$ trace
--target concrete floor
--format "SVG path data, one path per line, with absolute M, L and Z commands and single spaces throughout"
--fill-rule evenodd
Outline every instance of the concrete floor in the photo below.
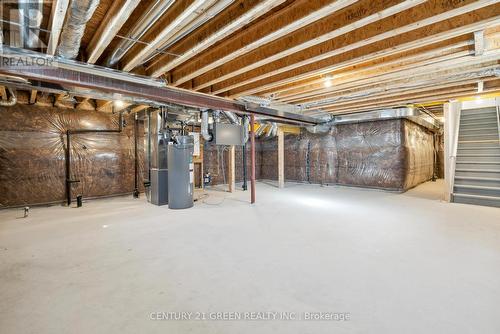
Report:
M 175 211 L 146 204 L 144 199 L 120 198 L 90 201 L 80 209 L 60 207 L 32 208 L 28 218 L 21 219 L 21 210 L 0 210 L 0 333 L 345 333 L 500 333 L 500 209 L 440 202 L 439 183 L 428 183 L 401 195 L 368 190 L 288 184 L 286 189 L 279 190 L 267 184 L 258 183 L 256 206 L 248 205 L 249 192 L 231 194 L 213 191 L 190 210 Z M 150 320 L 151 313 L 162 312 L 205 312 L 206 316 L 213 317 L 215 312 L 285 312 L 300 317 L 306 312 L 350 313 L 350 321 L 263 321 L 200 321 Z

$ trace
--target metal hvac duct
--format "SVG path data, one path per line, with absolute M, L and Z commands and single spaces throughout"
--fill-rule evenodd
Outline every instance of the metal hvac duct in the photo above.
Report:
M 209 116 L 208 109 L 201 111 L 201 134 L 205 141 L 211 141 L 212 139 L 212 135 L 209 133 L 208 128 L 209 124 L 208 119 Z
M 57 55 L 68 59 L 74 59 L 78 56 L 81 40 L 85 30 L 86 25 L 92 16 L 95 10 L 99 4 L 100 0 L 72 0 L 68 11 L 68 15 L 61 34 L 61 40 L 57 51 Z
M 157 0 L 153 2 L 139 19 L 128 35 L 129 39 L 122 39 L 113 51 L 107 61 L 107 66 L 112 66 L 118 63 L 127 52 L 132 48 L 136 41 L 141 39 L 144 35 L 152 26 L 171 6 L 174 2 L 174 0 Z
M 228 111 L 223 111 L 223 113 L 228 119 L 232 124 L 239 124 L 239 120 L 237 115 L 235 113 Z
M 40 47 L 39 32 L 43 17 L 43 1 L 19 1 L 19 13 L 20 35 L 21 42 L 23 47 L 30 48 L 36 48 Z

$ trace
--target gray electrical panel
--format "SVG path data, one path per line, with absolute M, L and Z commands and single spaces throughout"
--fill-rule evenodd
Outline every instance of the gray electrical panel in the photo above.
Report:
M 169 200 L 168 204 L 170 209 L 183 209 L 193 207 L 194 175 L 193 155 L 194 147 L 194 141 L 192 136 L 177 136 L 175 142 L 170 142 L 168 146 L 168 194 Z
M 235 124 L 217 123 L 213 123 L 213 131 L 214 141 L 216 145 L 244 145 L 244 133 L 243 126 Z

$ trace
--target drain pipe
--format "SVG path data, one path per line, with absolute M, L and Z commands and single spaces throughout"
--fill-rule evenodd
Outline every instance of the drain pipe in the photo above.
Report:
M 249 117 L 245 115 L 246 116 L 243 116 L 243 149 L 242 153 L 243 165 L 243 183 L 242 188 L 245 192 L 248 189 L 247 184 L 247 144 L 249 137 L 249 121 L 250 123 Z
M 11 96 L 10 96 L 9 100 L 5 101 L 4 100 L 0 100 L 0 106 L 12 106 L 16 105 L 17 101 L 17 98 L 13 90 L 9 87 L 7 87 L 8 90 Z
M 72 201 L 71 191 L 71 187 L 73 183 L 79 183 L 81 180 L 75 180 L 71 179 L 71 135 L 89 133 L 121 133 L 123 129 L 123 111 L 119 113 L 119 122 L 118 129 L 70 129 L 66 130 L 66 140 L 67 138 L 66 147 L 66 155 L 65 159 L 66 171 L 66 191 L 67 205 L 70 206 Z
M 205 109 L 201 111 L 201 134 L 204 140 L 208 142 L 212 140 L 212 136 L 209 132 L 208 127 L 209 126 L 208 122 L 209 110 L 207 109 Z
M 75 59 L 78 55 L 81 42 L 87 23 L 90 19 L 99 4 L 100 0 L 72 0 L 68 11 L 68 15 L 61 34 L 61 41 L 57 50 L 57 55 L 67 59 Z
M 136 112 L 134 122 L 134 186 L 133 197 L 135 198 L 139 198 L 138 177 L 138 126 L 139 122 L 138 121 L 138 116 Z

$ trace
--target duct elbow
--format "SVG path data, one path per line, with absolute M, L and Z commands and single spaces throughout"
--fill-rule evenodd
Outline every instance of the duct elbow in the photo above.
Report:
M 10 94 L 10 96 L 9 100 L 5 101 L 4 100 L 0 100 L 0 106 L 12 106 L 16 105 L 17 101 L 17 97 L 11 88 L 7 88 Z
M 212 140 L 212 136 L 209 132 L 208 125 L 208 118 L 209 114 L 208 110 L 202 110 L 201 115 L 201 134 L 204 140 L 206 141 L 210 141 Z
M 61 35 L 61 41 L 57 50 L 57 55 L 69 59 L 75 59 L 78 55 L 81 42 L 85 29 L 87 23 L 90 19 L 99 4 L 100 0 L 72 0 L 69 9 L 68 17 L 64 25 Z

